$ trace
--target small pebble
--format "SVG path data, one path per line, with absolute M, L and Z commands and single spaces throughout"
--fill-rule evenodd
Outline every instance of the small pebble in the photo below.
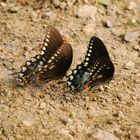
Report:
M 8 11 L 12 13 L 17 13 L 19 9 L 17 8 L 19 7 L 10 7 Z
M 134 68 L 134 62 L 132 61 L 127 62 L 124 66 L 124 68 L 129 70 Z
M 126 8 L 129 10 L 134 10 L 137 6 L 137 4 L 135 2 L 131 1 L 127 4 Z
M 120 139 L 111 133 L 107 131 L 103 130 L 97 130 L 99 131 L 95 134 L 94 139 L 99 140 L 118 140 Z
M 78 115 L 74 112 L 71 112 L 69 115 L 70 118 L 73 119 Z
M 58 0 L 52 0 L 54 6 L 57 7 L 60 5 L 60 1 Z
M 102 93 L 105 89 L 102 84 L 99 88 L 99 89 Z
M 40 105 L 40 109 L 45 109 L 46 107 L 46 103 L 44 102 L 43 101 Z
M 56 15 L 51 11 L 47 12 L 43 12 L 41 18 L 45 19 L 46 18 L 51 20 L 55 20 L 56 19 Z
M 124 40 L 128 42 L 133 42 L 137 40 L 139 36 L 139 32 L 133 32 L 129 31 L 125 33 L 127 34 L 124 35 Z
M 138 22 L 135 18 L 131 18 L 133 19 L 130 19 L 129 24 L 133 26 L 138 26 L 139 23 Z
M 8 5 L 4 2 L 1 2 L 0 5 L 0 6 L 4 8 Z
M 108 28 L 112 28 L 113 26 L 111 21 L 109 20 L 107 20 L 106 23 L 106 27 Z
M 22 121 L 23 125 L 27 126 L 28 127 L 32 126 L 34 122 L 33 117 L 32 120 L 29 116 L 29 118 L 27 118 Z
M 95 18 L 96 11 L 98 11 L 95 9 L 97 8 L 91 5 L 86 4 L 81 6 L 80 7 L 78 11 L 77 16 L 81 18 L 89 18 L 89 17 L 93 19 Z
M 62 10 L 64 10 L 65 9 L 67 4 L 65 2 L 61 2 L 60 5 L 59 5 Z
M 69 8 L 70 7 L 71 8 L 74 4 L 76 1 L 77 0 L 67 0 L 67 4 Z
M 134 45 L 134 50 L 139 51 L 140 53 L 140 45 L 136 45 L 135 47 Z

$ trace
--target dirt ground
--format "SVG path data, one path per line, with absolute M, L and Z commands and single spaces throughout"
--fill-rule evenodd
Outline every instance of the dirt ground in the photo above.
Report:
M 140 55 L 140 0 L 122 0 L 106 1 L 97 0 L 96 2 L 93 0 L 70 0 L 66 1 L 52 0 L 53 1 L 45 0 L 30 0 L 1 0 L 0 3 L 0 140 L 50 140 L 120 140 L 140 140 Z M 70 91 L 64 86 L 57 81 L 53 81 L 39 86 L 30 85 L 20 88 L 14 85 L 16 82 L 11 73 L 19 71 L 21 66 L 31 57 L 39 53 L 43 42 L 48 25 L 51 25 L 55 27 L 64 35 L 68 37 L 73 49 L 74 56 L 72 65 L 68 72 L 83 60 L 87 47 L 88 42 L 91 36 L 95 35 L 101 38 L 106 45 L 112 60 L 115 66 L 115 72 L 113 80 L 91 91 L 83 91 L 79 93 L 74 93 Z M 81 6 L 91 6 L 91 13 Z M 82 14 L 78 12 L 82 8 Z

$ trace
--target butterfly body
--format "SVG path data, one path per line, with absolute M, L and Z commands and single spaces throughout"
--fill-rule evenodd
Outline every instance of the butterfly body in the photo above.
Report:
M 84 60 L 81 64 L 76 67 L 76 69 L 72 70 L 72 73 L 69 77 L 68 75 L 67 85 L 72 89 L 76 89 L 74 90 L 80 91 L 84 89 L 86 88 L 84 87 L 92 88 L 99 84 L 107 81 L 113 77 L 114 71 L 114 66 L 111 60 L 110 59 L 109 55 L 106 48 L 104 44 L 100 39 L 96 37 L 92 37 L 90 40 L 88 50 L 86 56 Z

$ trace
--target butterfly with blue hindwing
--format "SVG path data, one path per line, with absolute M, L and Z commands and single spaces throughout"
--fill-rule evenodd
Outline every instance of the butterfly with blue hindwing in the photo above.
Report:
M 89 45 L 86 56 L 84 60 L 81 64 L 77 65 L 76 69 L 72 70 L 72 74 L 67 77 L 67 81 L 66 82 L 67 86 L 71 88 L 71 90 L 74 90 L 81 91 L 86 88 L 92 89 L 92 88 L 101 83 L 105 82 L 109 80 L 113 77 L 114 73 L 114 66 L 111 60 L 110 59 L 108 52 L 103 42 L 97 37 L 93 36 L 90 40 Z

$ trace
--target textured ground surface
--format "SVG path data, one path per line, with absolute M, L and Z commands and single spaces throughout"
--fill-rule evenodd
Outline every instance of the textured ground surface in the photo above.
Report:
M 0 1 L 0 139 L 5 140 L 12 140 L 16 139 L 21 140 L 39 139 L 56 140 L 56 139 L 67 140 L 129 140 L 127 139 L 136 140 L 140 139 L 140 55 L 140 8 L 139 10 L 140 0 L 131 1 L 123 0 L 106 1 L 106 6 L 103 6 L 103 3 L 97 3 L 93 0 L 90 1 L 86 0 L 68 0 L 67 2 L 55 1 L 53 3 L 48 1 L 23 0 L 13 1 L 12 0 L 8 2 Z M 88 42 L 92 35 L 97 35 L 103 40 L 107 47 L 111 58 L 114 63 L 116 71 L 115 72 L 114 79 L 108 84 L 103 85 L 92 91 L 84 91 L 80 93 L 74 94 L 57 83 L 57 81 L 48 83 L 38 87 L 31 85 L 21 88 L 14 86 L 15 81 L 14 80 L 10 73 L 20 70 L 20 67 L 25 61 L 39 52 L 45 36 L 45 32 L 48 25 L 54 25 L 61 33 L 69 38 L 74 51 L 74 58 L 71 70 L 77 63 L 81 62 L 85 54 Z M 82 13 L 79 12 L 81 6 L 87 4 L 93 7 L 82 9 Z M 92 13 L 87 11 L 91 8 Z

